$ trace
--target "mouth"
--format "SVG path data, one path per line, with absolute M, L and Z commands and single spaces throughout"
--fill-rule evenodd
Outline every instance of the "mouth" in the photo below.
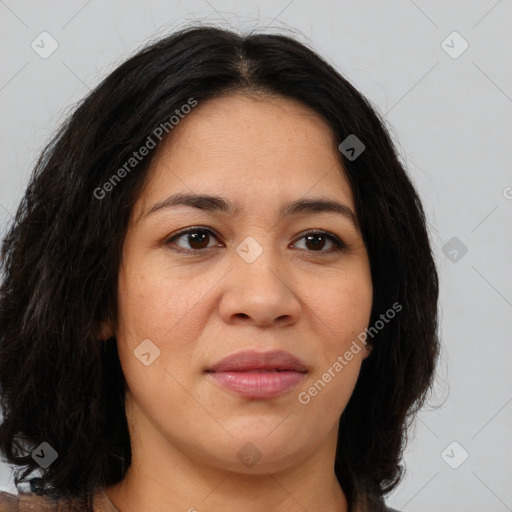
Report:
M 243 351 L 228 356 L 206 370 L 207 377 L 225 389 L 245 398 L 272 398 L 282 395 L 297 386 L 306 376 L 308 372 L 306 366 L 301 360 L 287 352 L 283 351 L 260 352 L 254 351 Z

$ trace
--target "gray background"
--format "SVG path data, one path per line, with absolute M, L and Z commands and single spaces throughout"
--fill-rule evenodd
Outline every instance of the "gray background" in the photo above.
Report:
M 391 505 L 409 512 L 449 510 L 469 512 L 512 510 L 512 384 L 511 364 L 512 254 L 511 234 L 512 206 L 512 183 L 510 147 L 512 128 L 512 0 L 452 1 L 314 1 L 298 0 L 256 1 L 199 0 L 189 1 L 50 1 L 0 0 L 0 155 L 0 227 L 3 232 L 19 202 L 37 155 L 63 118 L 82 97 L 128 55 L 148 41 L 195 20 L 240 29 L 267 28 L 291 34 L 312 45 L 370 99 L 386 119 L 425 204 L 441 278 L 441 328 L 443 356 L 431 405 L 423 410 L 411 433 L 405 457 L 408 474 L 388 500 Z M 53 54 L 44 60 L 30 46 L 43 30 L 49 32 L 59 45 Z M 0 465 L 0 488 L 14 490 L 8 467 Z M 465 42 L 456 36 L 448 36 L 456 30 L 470 46 L 459 56 Z M 470 456 L 461 464 L 466 451 Z

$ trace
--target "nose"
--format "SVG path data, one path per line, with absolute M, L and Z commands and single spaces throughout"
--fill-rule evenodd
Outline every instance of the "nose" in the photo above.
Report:
M 254 262 L 248 263 L 236 255 L 234 260 L 232 271 L 227 274 L 224 283 L 225 289 L 219 306 L 221 315 L 225 322 L 230 324 L 251 325 L 262 327 L 278 326 L 282 327 L 291 325 L 299 320 L 301 308 L 299 299 L 294 291 L 293 283 L 289 272 L 284 272 L 279 264 L 266 255 L 265 250 Z

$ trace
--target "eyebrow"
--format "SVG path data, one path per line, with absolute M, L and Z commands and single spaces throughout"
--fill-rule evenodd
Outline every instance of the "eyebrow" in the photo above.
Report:
M 208 212 L 219 212 L 234 216 L 240 213 L 240 209 L 231 201 L 219 196 L 204 194 L 182 193 L 176 193 L 165 199 L 156 203 L 141 213 L 138 220 L 148 216 L 158 211 L 179 206 L 187 206 L 199 209 Z M 309 213 L 335 213 L 349 219 L 356 229 L 359 229 L 359 223 L 356 215 L 349 207 L 344 204 L 329 198 L 302 198 L 286 204 L 280 211 L 279 216 L 280 221 L 284 217 Z

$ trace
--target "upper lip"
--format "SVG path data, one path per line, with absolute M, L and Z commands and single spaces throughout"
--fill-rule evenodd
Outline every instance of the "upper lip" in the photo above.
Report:
M 273 370 L 307 372 L 306 366 L 300 359 L 285 351 L 279 350 L 260 352 L 253 350 L 245 350 L 229 355 L 207 369 L 207 372 L 220 372 L 237 371 L 260 370 Z

